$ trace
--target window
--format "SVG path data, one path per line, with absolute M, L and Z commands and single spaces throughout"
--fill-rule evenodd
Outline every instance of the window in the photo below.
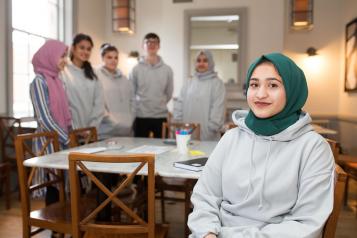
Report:
M 12 0 L 12 60 L 12 106 L 13 114 L 17 116 L 33 116 L 33 109 L 29 93 L 29 85 L 35 76 L 31 62 L 33 55 L 47 39 L 54 39 L 63 40 L 64 13 L 64 0 Z

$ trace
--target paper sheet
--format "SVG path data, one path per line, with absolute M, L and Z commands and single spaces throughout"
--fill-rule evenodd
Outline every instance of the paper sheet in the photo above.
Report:
M 158 155 L 159 154 L 172 150 L 174 148 L 167 146 L 158 146 L 146 145 L 142 145 L 144 146 L 137 147 L 127 151 L 129 153 L 146 153 Z
M 78 148 L 78 149 L 63 151 L 59 153 L 68 154 L 71 152 L 87 153 L 89 154 L 101 152 L 106 150 L 108 148 L 104 147 L 91 147 L 87 148 Z

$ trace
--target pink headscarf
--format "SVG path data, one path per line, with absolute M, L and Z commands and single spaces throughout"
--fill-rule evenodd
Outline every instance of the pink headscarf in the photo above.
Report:
M 48 88 L 49 96 L 49 104 L 50 112 L 52 116 L 62 129 L 68 132 L 68 129 L 71 125 L 71 117 L 68 100 L 64 89 L 62 81 L 58 78 L 59 72 L 57 65 L 60 59 L 66 51 L 68 47 L 63 43 L 59 41 L 55 40 L 48 40 L 35 54 L 33 57 L 32 62 L 34 69 L 34 73 L 42 75 L 45 77 Z

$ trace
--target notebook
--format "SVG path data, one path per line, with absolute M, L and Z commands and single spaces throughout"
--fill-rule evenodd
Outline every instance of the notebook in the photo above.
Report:
M 208 159 L 208 157 L 203 157 L 199 158 L 183 161 L 174 162 L 174 167 L 185 169 L 198 172 L 199 171 L 201 171 L 204 167 Z

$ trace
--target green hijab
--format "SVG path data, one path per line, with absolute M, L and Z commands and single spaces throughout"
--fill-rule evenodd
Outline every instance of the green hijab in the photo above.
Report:
M 258 135 L 269 136 L 277 134 L 296 122 L 299 118 L 302 108 L 307 100 L 308 92 L 307 84 L 305 76 L 303 72 L 291 59 L 280 53 L 272 53 L 261 56 L 252 63 L 248 70 L 246 82 L 248 88 L 251 76 L 255 68 L 263 61 L 268 61 L 273 64 L 282 78 L 286 94 L 286 104 L 283 110 L 277 114 L 269 118 L 262 119 L 255 116 L 251 109 L 245 120 L 247 126 Z

